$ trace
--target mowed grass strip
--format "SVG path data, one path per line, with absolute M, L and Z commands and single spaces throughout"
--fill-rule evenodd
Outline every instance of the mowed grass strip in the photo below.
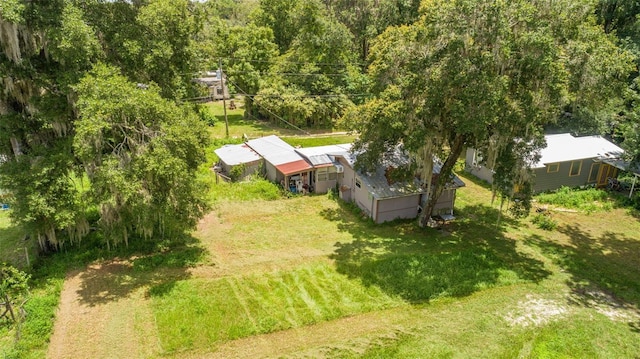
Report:
M 169 352 L 193 349 L 214 349 L 217 343 L 258 334 L 299 327 L 351 315 L 403 305 L 403 300 L 387 295 L 375 286 L 365 286 L 338 273 L 328 264 L 312 264 L 289 271 L 248 276 L 230 277 L 217 280 L 195 279 L 167 284 L 151 288 L 150 292 L 158 330 L 163 349 Z

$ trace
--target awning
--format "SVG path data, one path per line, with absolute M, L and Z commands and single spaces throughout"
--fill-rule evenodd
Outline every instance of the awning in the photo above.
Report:
M 633 166 L 628 162 L 618 158 L 604 158 L 601 162 L 608 164 L 617 168 L 621 170 L 626 171 L 634 175 L 634 180 L 629 194 L 629 198 L 631 198 L 634 192 L 636 185 L 637 180 L 640 176 L 640 167 L 637 165 Z
M 605 163 L 615 167 L 624 171 L 630 172 L 636 176 L 640 176 L 640 168 L 638 165 L 632 166 L 631 167 L 631 163 L 618 158 L 602 158 L 601 160 Z
M 288 176 L 289 175 L 306 171 L 312 169 L 312 167 L 307 161 L 303 160 L 299 160 L 297 161 L 291 162 L 278 165 L 275 166 L 279 171 Z

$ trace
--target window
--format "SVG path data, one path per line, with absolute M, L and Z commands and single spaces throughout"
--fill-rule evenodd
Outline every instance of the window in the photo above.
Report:
M 327 174 L 327 170 L 326 168 L 322 168 L 317 170 L 317 181 L 327 181 L 328 177 Z
M 337 171 L 336 167 L 333 166 L 328 168 L 328 180 L 336 180 L 337 176 Z
M 588 182 L 596 182 L 600 167 L 600 163 L 593 163 L 591 166 L 591 167 L 589 175 Z
M 361 183 L 359 179 L 356 179 L 355 182 L 355 186 L 359 188 L 361 188 Z
M 218 95 L 222 95 L 223 93 L 223 89 L 220 87 L 219 87 L 215 89 L 217 90 L 216 91 Z
M 569 172 L 569 176 L 571 177 L 575 176 L 579 176 L 581 172 L 582 160 L 577 160 L 579 161 L 572 161 L 571 163 L 571 167 Z
M 559 171 L 559 163 L 552 163 L 547 165 L 547 173 L 555 173 Z
M 473 165 L 479 167 L 483 160 L 483 156 L 481 152 L 479 150 L 475 150 L 473 156 Z

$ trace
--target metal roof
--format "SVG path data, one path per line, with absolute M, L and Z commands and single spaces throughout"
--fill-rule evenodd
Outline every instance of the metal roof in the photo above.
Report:
M 624 151 L 619 147 L 600 136 L 593 136 L 575 137 L 568 133 L 563 134 L 545 135 L 547 145 L 540 153 L 541 157 L 537 163 L 533 164 L 532 168 L 543 168 L 546 164 L 593 158 L 620 158 Z
M 351 144 L 340 144 L 338 145 L 332 145 L 302 148 L 295 149 L 295 151 L 305 158 L 315 167 L 326 167 L 334 164 L 331 156 L 344 156 L 348 155 L 351 148 Z
M 221 161 L 230 166 L 249 163 L 261 160 L 261 157 L 254 151 L 250 147 L 245 144 L 240 144 L 236 145 L 226 145 L 213 151 L 219 157 Z
M 248 141 L 245 143 L 250 147 L 267 161 L 275 166 L 282 164 L 304 160 L 304 158 L 297 153 L 293 147 L 274 135 L 268 136 Z
M 400 182 L 389 184 L 385 175 L 385 169 L 394 163 L 391 161 L 397 161 L 396 163 L 404 164 L 410 160 L 399 151 L 395 151 L 395 153 L 384 161 L 382 165 L 378 166 L 375 173 L 368 173 L 358 172 L 359 177 L 372 195 L 378 199 L 400 197 L 426 192 L 422 186 L 422 182 L 417 179 L 412 181 Z M 451 189 L 465 186 L 464 182 L 454 174 L 451 182 L 447 184 L 446 188 Z M 438 175 L 441 169 L 441 165 L 434 162 L 433 171 L 433 175 Z
M 367 174 L 360 172 L 358 174 L 362 182 L 375 199 L 402 197 L 424 192 L 416 179 L 413 183 L 407 182 L 396 182 L 392 184 L 389 184 L 384 174 L 384 168 L 380 167 L 374 174 Z
M 346 143 L 348 144 L 342 144 L 321 146 L 301 148 L 296 149 L 296 153 L 297 152 L 304 156 L 309 156 L 326 154 L 331 155 L 338 155 L 342 154 L 347 153 L 351 150 L 352 144 Z

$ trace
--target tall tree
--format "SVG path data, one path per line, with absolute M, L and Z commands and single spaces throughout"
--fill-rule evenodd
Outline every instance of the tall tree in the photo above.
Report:
M 289 48 L 297 32 L 297 23 L 296 14 L 304 1 L 298 0 L 261 0 L 259 7 L 252 15 L 256 25 L 270 27 L 273 31 L 275 43 L 279 46 L 280 53 L 285 53 Z
M 109 244 L 127 243 L 129 236 L 134 234 L 148 238 L 154 236 L 175 235 L 193 227 L 206 208 L 204 197 L 207 186 L 199 181 L 195 171 L 205 158 L 204 149 L 208 140 L 207 132 L 193 112 L 161 97 L 157 87 L 142 87 L 130 82 L 115 69 L 99 65 L 78 84 L 76 90 L 79 94 L 78 106 L 79 118 L 76 123 L 76 134 L 73 144 L 78 157 L 89 179 L 90 185 L 85 201 L 97 207 L 101 213 L 99 223 Z
M 188 0 L 150 0 L 146 5 L 140 8 L 137 19 L 143 29 L 139 50 L 147 77 L 146 81 L 152 81 L 159 85 L 164 98 L 179 99 L 194 95 L 192 86 L 190 86 L 191 80 L 198 69 L 197 57 L 195 53 L 196 49 L 193 39 L 199 26 L 196 22 L 197 18 L 192 15 L 192 6 Z
M 299 8 L 297 15 L 298 33 L 291 43 L 289 50 L 277 59 L 271 69 L 273 74 L 261 89 L 255 100 L 259 106 L 263 117 L 276 121 L 282 117 L 297 126 L 327 127 L 332 125 L 352 103 L 347 95 L 354 80 L 358 78 L 358 70 L 350 34 L 347 28 L 328 15 L 319 1 L 308 1 Z
M 9 191 L 13 198 L 12 217 L 44 245 L 59 243 L 57 234 L 61 230 L 73 228 L 69 235 L 72 240 L 85 233 L 88 227 L 81 213 L 74 182 L 70 179 L 76 165 L 70 148 L 74 114 L 71 86 L 92 63 L 102 55 L 93 30 L 82 20 L 82 11 L 69 2 L 53 1 L 40 3 L 3 2 L 0 26 L 3 30 L 0 39 L 0 71 L 3 75 L 0 97 L 0 152 L 6 160 L 0 164 L 0 186 Z
M 75 146 L 79 114 L 78 97 L 87 95 L 78 92 L 78 83 L 96 63 L 103 61 L 121 67 L 133 82 L 154 83 L 161 85 L 163 95 L 174 100 L 190 90 L 193 65 L 192 39 L 193 21 L 188 0 L 167 3 L 160 0 L 144 1 L 54 0 L 50 1 L 0 1 L 0 87 L 0 187 L 8 191 L 12 199 L 12 216 L 45 247 L 58 247 L 66 240 L 76 241 L 88 233 L 89 225 L 86 218 L 87 200 L 81 197 L 84 157 L 79 157 Z M 172 156 L 179 156 L 173 151 L 181 151 L 183 157 L 193 150 L 195 158 L 200 159 L 200 143 L 189 132 L 181 133 L 178 128 L 164 126 L 166 143 L 152 145 L 155 149 L 169 148 L 164 150 Z M 174 193 L 177 202 L 193 199 L 191 189 L 184 186 Z M 197 210 L 190 210 L 176 217 L 189 225 Z M 149 172 L 148 179 L 158 182 L 162 173 Z M 185 144 L 177 145 L 182 135 L 196 147 L 191 148 Z M 191 173 L 194 158 L 181 173 Z M 181 124 L 199 128 L 185 119 Z M 159 215 L 164 214 L 160 210 L 160 203 L 154 207 Z M 190 118 L 191 114 L 186 112 L 181 117 Z M 128 115 L 142 116 L 143 112 Z M 167 201 L 162 195 L 158 200 Z
M 637 164 L 640 164 L 640 90 L 638 77 L 639 73 L 637 67 L 640 63 L 640 2 L 636 1 L 610 0 L 600 0 L 597 10 L 598 18 L 607 33 L 615 34 L 620 40 L 622 45 L 635 56 L 636 68 L 628 80 L 629 88 L 626 95 L 624 105 L 614 119 L 608 124 L 607 133 L 611 134 L 615 139 L 621 143 L 630 160 Z
M 261 82 L 269 78 L 267 74 L 274 58 L 278 57 L 278 48 L 274 41 L 272 29 L 265 27 L 259 27 L 252 23 L 245 26 L 211 26 L 208 33 L 204 36 L 209 46 L 205 45 L 210 54 L 204 62 L 209 69 L 217 69 L 219 60 L 222 60 L 224 72 L 228 79 L 228 84 L 241 94 L 249 94 L 244 98 L 245 116 L 250 117 L 256 115 L 253 104 L 253 95 L 260 90 Z
M 366 170 L 374 167 L 387 152 L 400 145 L 410 153 L 429 194 L 429 200 L 421 219 L 423 223 L 431 214 L 438 198 L 449 181 L 453 167 L 465 147 L 474 147 L 484 151 L 486 164 L 495 171 L 495 190 L 504 196 L 512 196 L 514 185 L 523 189 L 523 202 L 526 208 L 528 184 L 531 180 L 527 171 L 523 171 L 535 158 L 535 151 L 543 145 L 543 126 L 553 120 L 564 106 L 572 102 L 586 108 L 607 102 L 605 96 L 619 88 L 629 69 L 629 56 L 617 48 L 610 37 L 604 36 L 590 14 L 593 8 L 578 6 L 580 2 L 465 0 L 433 0 L 423 2 L 423 16 L 413 25 L 389 29 L 378 38 L 372 48 L 370 72 L 373 77 L 376 97 L 349 115 L 360 135 L 354 149 L 361 152 L 357 164 Z M 442 161 L 441 173 L 432 180 L 433 161 Z M 581 23 L 578 27 L 563 28 L 565 19 Z M 589 43 L 595 35 L 601 43 Z M 581 54 L 578 60 L 565 54 Z M 595 48 L 599 56 L 592 56 L 590 50 Z M 609 53 L 604 62 L 599 55 Z M 606 88 L 592 88 L 596 83 Z
M 353 34 L 356 47 L 360 55 L 360 60 L 363 61 L 367 60 L 371 40 L 384 31 L 387 27 L 414 23 L 419 17 L 420 0 L 324 0 L 329 12 L 335 16 L 337 20 L 346 26 Z

